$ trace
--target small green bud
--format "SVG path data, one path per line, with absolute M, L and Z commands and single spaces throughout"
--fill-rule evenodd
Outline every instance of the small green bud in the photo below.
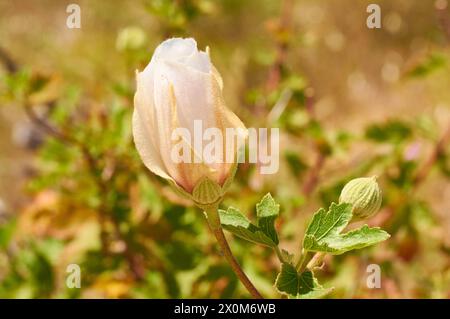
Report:
M 356 178 L 347 183 L 342 190 L 340 195 L 339 202 L 342 203 L 347 203 L 351 204 L 353 208 L 352 212 L 354 220 L 361 220 L 372 216 L 377 213 L 381 205 L 382 199 L 382 194 L 376 179 L 376 175 L 372 177 Z

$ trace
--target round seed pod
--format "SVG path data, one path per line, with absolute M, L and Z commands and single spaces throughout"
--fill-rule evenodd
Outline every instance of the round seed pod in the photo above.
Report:
M 364 219 L 372 216 L 377 213 L 381 205 L 382 199 L 382 194 L 378 184 L 376 176 L 371 177 L 357 178 L 352 180 L 345 185 L 341 192 L 339 200 L 340 203 L 348 203 L 352 205 L 353 218 L 356 220 Z

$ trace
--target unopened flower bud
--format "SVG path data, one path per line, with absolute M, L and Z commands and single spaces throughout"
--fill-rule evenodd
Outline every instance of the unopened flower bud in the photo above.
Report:
M 133 131 L 135 145 L 146 167 L 156 174 L 168 180 L 181 193 L 192 199 L 199 205 L 210 205 L 219 201 L 233 176 L 237 163 L 238 143 L 228 143 L 226 131 L 229 129 L 236 130 L 239 137 L 244 140 L 248 132 L 240 119 L 226 107 L 222 93 L 223 82 L 218 72 L 211 62 L 209 53 L 198 50 L 196 41 L 192 39 L 173 38 L 165 41 L 157 47 L 150 62 L 143 71 L 137 73 L 137 89 L 134 100 Z M 211 135 L 206 139 L 207 133 L 213 133 L 219 143 L 213 144 L 214 153 L 211 150 Z M 223 154 L 230 154 L 231 161 Z
M 356 178 L 347 183 L 342 190 L 340 195 L 339 202 L 342 203 L 348 203 L 352 205 L 353 218 L 356 220 L 364 219 L 372 216 L 377 213 L 381 205 L 382 199 L 382 195 L 375 176 L 372 177 Z

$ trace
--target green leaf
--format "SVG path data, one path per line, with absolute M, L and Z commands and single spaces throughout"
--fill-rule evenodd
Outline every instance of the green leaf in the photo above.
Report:
M 409 124 L 405 122 L 397 120 L 388 120 L 387 122 L 379 124 L 373 124 L 367 127 L 365 133 L 365 137 L 376 142 L 381 143 L 387 142 L 398 143 L 406 140 L 412 136 L 412 130 Z
M 296 298 L 307 299 L 313 299 L 322 298 L 330 293 L 335 289 L 333 287 L 325 288 L 319 284 L 318 280 L 314 276 L 311 270 L 305 270 L 299 277 L 299 290 Z
M 319 252 L 325 252 L 337 255 L 354 249 L 358 249 L 373 245 L 389 238 L 389 234 L 377 227 L 371 228 L 365 225 L 355 230 L 342 234 L 341 233 L 352 218 L 351 205 L 346 203 L 338 204 L 332 203 L 328 211 L 322 208 L 315 213 L 307 229 L 303 242 L 303 248 L 308 251 Z
M 408 73 L 408 76 L 413 77 L 424 77 L 436 71 L 445 67 L 448 62 L 448 58 L 443 54 L 439 52 L 433 52 L 430 56 L 425 59 L 422 63 L 418 65 Z
M 237 236 L 249 241 L 266 246 L 273 247 L 277 244 L 273 242 L 271 238 L 266 235 L 260 228 L 252 224 L 237 208 L 229 207 L 227 211 L 219 210 L 219 214 L 221 223 L 223 228 Z
M 275 224 L 275 220 L 279 215 L 279 204 L 277 204 L 268 192 L 263 198 L 256 206 L 257 218 L 257 222 L 258 226 L 264 234 L 270 238 L 274 243 L 278 245 L 279 241 L 275 227 L 274 222 Z
M 14 234 L 16 227 L 16 220 L 14 219 L 10 221 L 9 221 L 3 225 L 0 225 L 0 248 L 4 249 L 9 245 L 10 241 Z
M 290 151 L 286 151 L 284 155 L 286 160 L 293 175 L 298 176 L 299 176 L 305 172 L 308 166 L 305 163 L 296 152 Z
M 278 275 L 275 284 L 276 287 L 279 292 L 287 294 L 291 297 L 295 298 L 310 299 L 317 298 L 321 298 L 325 296 L 331 292 L 334 288 L 325 288 L 318 283 L 317 279 L 313 275 L 312 271 L 308 270 L 304 271 L 301 275 L 297 272 L 294 266 L 288 263 L 283 263 L 281 271 Z
M 290 295 L 296 296 L 299 290 L 299 276 L 294 266 L 288 263 L 283 263 L 281 270 L 277 277 L 275 282 L 275 286 L 280 293 L 286 293 Z
M 244 239 L 256 243 L 271 247 L 276 247 L 279 242 L 277 233 L 274 224 L 276 219 L 279 215 L 279 205 L 277 204 L 269 193 L 263 197 L 263 199 L 256 205 L 257 217 L 257 225 L 252 224 L 238 209 L 231 207 L 226 211 L 222 210 L 219 210 L 219 214 L 222 226 L 227 230 Z

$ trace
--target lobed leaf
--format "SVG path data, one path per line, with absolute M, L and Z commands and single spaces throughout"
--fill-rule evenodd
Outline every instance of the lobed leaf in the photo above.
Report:
M 261 231 L 272 240 L 276 245 L 279 241 L 275 227 L 275 220 L 279 215 L 279 204 L 277 204 L 268 192 L 263 198 L 256 206 L 257 218 L 257 224 Z
M 308 270 L 305 271 L 301 274 L 299 274 L 293 265 L 285 262 L 282 266 L 281 270 L 277 277 L 275 284 L 277 290 L 281 293 L 288 294 L 292 298 L 310 299 L 317 298 L 321 298 L 329 294 L 334 288 L 325 288 L 319 284 L 317 279 L 313 275 L 312 271 Z
M 275 221 L 279 214 L 279 204 L 277 204 L 269 193 L 263 197 L 261 201 L 256 205 L 257 219 L 257 225 L 252 224 L 237 208 L 229 207 L 227 211 L 219 210 L 219 215 L 223 228 L 237 236 L 249 241 L 269 247 L 276 247 L 279 242 L 278 236 L 275 227 Z
M 337 255 L 352 250 L 367 247 L 388 239 L 391 235 L 377 227 L 371 228 L 365 225 L 355 230 L 342 234 L 341 233 L 351 220 L 352 216 L 352 212 L 351 205 L 346 203 L 340 204 L 332 203 L 328 211 L 322 208 L 315 213 L 307 229 L 303 242 L 303 248 L 308 251 L 317 252 L 325 252 Z
M 259 244 L 270 247 L 276 246 L 276 243 L 261 230 L 250 222 L 237 208 L 229 207 L 227 211 L 219 210 L 219 214 L 221 223 L 223 228 L 237 236 L 246 240 Z

